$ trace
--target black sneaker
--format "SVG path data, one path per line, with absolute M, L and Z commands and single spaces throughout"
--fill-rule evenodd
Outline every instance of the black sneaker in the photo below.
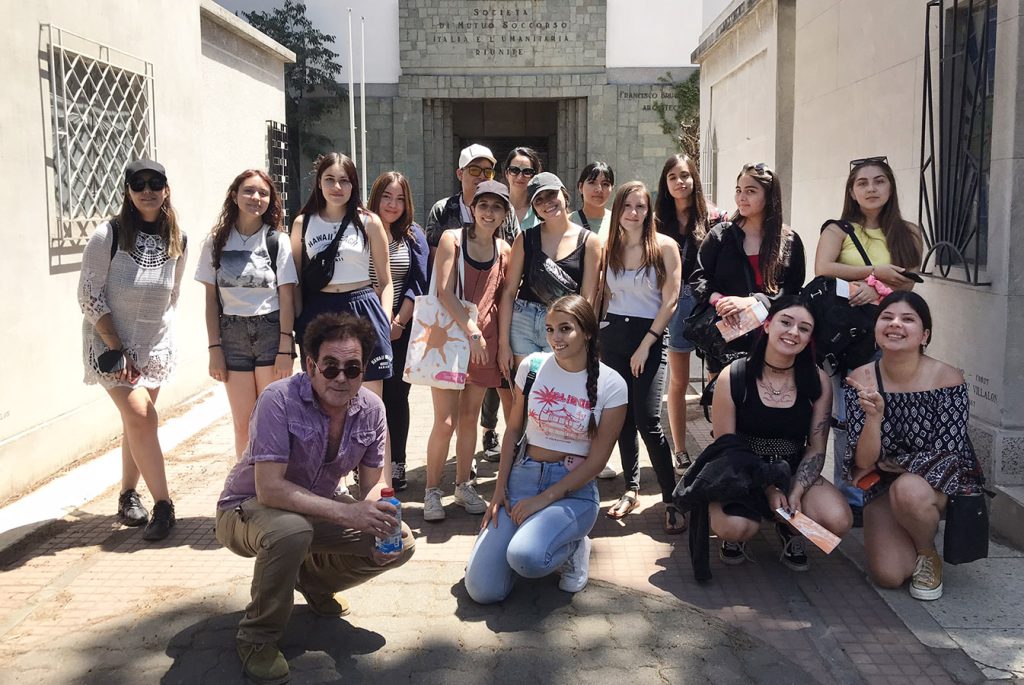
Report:
M 138 494 L 135 489 L 130 489 L 120 494 L 118 502 L 118 508 L 117 515 L 119 522 L 123 525 L 130 527 L 138 527 L 146 524 L 149 518 L 149 514 L 142 504 Z
M 392 486 L 395 491 L 404 491 L 409 486 L 406 478 L 406 465 L 403 463 L 392 463 Z
M 165 539 L 169 534 L 171 529 L 175 526 L 176 521 L 173 503 L 166 500 L 160 500 L 155 503 L 151 520 L 144 530 L 143 539 L 149 541 L 157 541 Z
M 780 558 L 783 564 L 794 571 L 803 572 L 809 570 L 809 563 L 805 549 L 803 536 L 792 532 L 784 524 L 776 523 L 776 531 L 783 546 Z
M 498 462 L 500 459 L 500 441 L 497 432 L 489 429 L 485 431 L 483 438 L 483 459 L 489 462 Z
M 719 555 L 722 562 L 728 565 L 736 565 L 741 564 L 748 559 L 745 547 L 745 542 L 731 542 L 723 540 L 720 549 Z

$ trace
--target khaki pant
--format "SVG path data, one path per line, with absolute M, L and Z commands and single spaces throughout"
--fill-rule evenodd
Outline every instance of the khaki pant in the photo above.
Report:
M 409 528 L 403 522 L 404 548 L 399 558 L 384 566 L 379 565 L 370 557 L 375 542 L 373 536 L 297 513 L 264 506 L 253 498 L 232 509 L 218 511 L 216 517 L 216 537 L 224 546 L 240 556 L 256 558 L 251 589 L 251 601 L 239 626 L 237 638 L 258 644 L 279 641 L 293 609 L 295 581 L 300 580 L 304 589 L 314 594 L 334 593 L 360 584 L 379 574 L 402 565 L 411 558 L 415 545 Z M 338 501 L 354 502 L 347 495 Z

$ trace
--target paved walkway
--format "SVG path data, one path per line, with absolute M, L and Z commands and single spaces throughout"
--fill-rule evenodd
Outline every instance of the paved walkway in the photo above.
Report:
M 502 606 L 478 607 L 468 600 L 461 583 L 462 570 L 480 520 L 449 504 L 446 522 L 426 525 L 421 517 L 423 458 L 412 458 L 403 514 L 419 539 L 415 561 L 347 594 L 355 609 L 349 621 L 317 619 L 304 608 L 300 599 L 282 646 L 293 667 L 293 682 L 522 682 L 907 683 L 979 682 L 1008 673 L 981 670 L 942 630 L 934 640 L 914 633 L 844 554 L 813 554 L 810 573 L 794 574 L 777 562 L 779 545 L 767 529 L 750 546 L 757 562 L 726 568 L 713 556 L 714 581 L 701 585 L 693 582 L 685 536 L 673 537 L 661 533 L 661 510 L 652 471 L 645 467 L 642 507 L 620 524 L 602 516 L 593 532 L 592 583 L 579 595 L 561 594 L 554 579 L 524 582 Z M 241 683 L 233 645 L 234 627 L 247 600 L 252 562 L 222 550 L 213 538 L 212 506 L 232 461 L 230 424 L 225 417 L 169 454 L 168 467 L 180 520 L 170 540 L 156 545 L 142 543 L 138 530 L 119 528 L 112 515 L 117 492 L 114 487 L 70 515 L 0 553 L 0 666 L 6 683 Z M 428 393 L 416 389 L 411 445 L 424 445 L 431 416 Z M 946 612 L 969 614 L 962 592 L 971 579 L 959 576 L 938 604 Z M 708 441 L 706 424 L 694 414 L 691 454 Z M 494 465 L 481 462 L 480 490 L 486 497 L 492 492 Z M 1019 626 L 1019 602 L 994 617 L 995 623 Z M 622 482 L 601 482 L 601 495 L 607 507 L 621 492 Z M 856 560 L 856 538 L 849 538 L 842 548 Z M 1006 571 L 1023 568 L 1018 557 L 1007 557 Z M 1006 660 L 1007 649 L 989 642 L 994 656 Z

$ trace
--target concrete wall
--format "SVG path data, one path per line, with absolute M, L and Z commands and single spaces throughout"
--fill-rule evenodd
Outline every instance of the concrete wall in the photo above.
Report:
M 0 185 L 0 200 L 9 214 L 0 231 L 6 246 L 4 283 L 9 294 L 0 305 L 11 352 L 0 359 L 0 499 L 7 499 L 120 433 L 120 423 L 111 401 L 101 388 L 82 384 L 81 316 L 76 299 L 79 270 L 51 271 L 48 234 L 52 148 L 47 136 L 50 113 L 49 83 L 40 76 L 46 73 L 43 25 L 50 23 L 152 62 L 154 70 L 157 158 L 166 166 L 180 223 L 190 236 L 190 252 L 177 314 L 180 363 L 178 375 L 164 387 L 158 406 L 167 408 L 208 385 L 202 288 L 192 280 L 200 241 L 213 222 L 231 178 L 246 166 L 266 166 L 265 119 L 283 120 L 283 53 L 259 49 L 213 21 L 230 22 L 232 18 L 216 17 L 220 8 L 208 6 L 201 20 L 200 2 L 169 0 L 144 4 L 107 0 L 87 4 L 1 0 L 0 15 L 7 19 L 2 30 L 6 50 L 5 73 L 8 92 L 23 95 L 0 99 L 0 159 L 4 160 L 6 182 Z

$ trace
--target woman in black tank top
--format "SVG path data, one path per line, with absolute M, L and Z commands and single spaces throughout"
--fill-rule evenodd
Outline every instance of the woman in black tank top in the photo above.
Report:
M 723 542 L 719 557 L 727 564 L 741 564 L 746 558 L 745 542 L 758 533 L 762 518 L 777 518 L 776 509 L 782 508 L 792 513 L 800 511 L 841 538 L 852 525 L 852 514 L 843 496 L 821 476 L 830 424 L 831 388 L 826 375 L 815 366 L 813 352 L 809 347 L 814 325 L 812 314 L 798 300 L 786 299 L 765 323 L 763 334 L 758 337 L 748 359 L 735 362 L 722 371 L 715 389 L 713 404 L 713 426 L 715 435 L 737 434 L 747 438 L 751 450 L 769 462 L 786 461 L 793 472 L 789 493 L 784 492 L 773 486 L 752 492 L 742 501 L 712 502 L 709 506 L 710 528 Z M 781 561 L 793 570 L 807 571 L 808 563 L 803 538 L 779 520 L 775 528 L 782 544 Z

